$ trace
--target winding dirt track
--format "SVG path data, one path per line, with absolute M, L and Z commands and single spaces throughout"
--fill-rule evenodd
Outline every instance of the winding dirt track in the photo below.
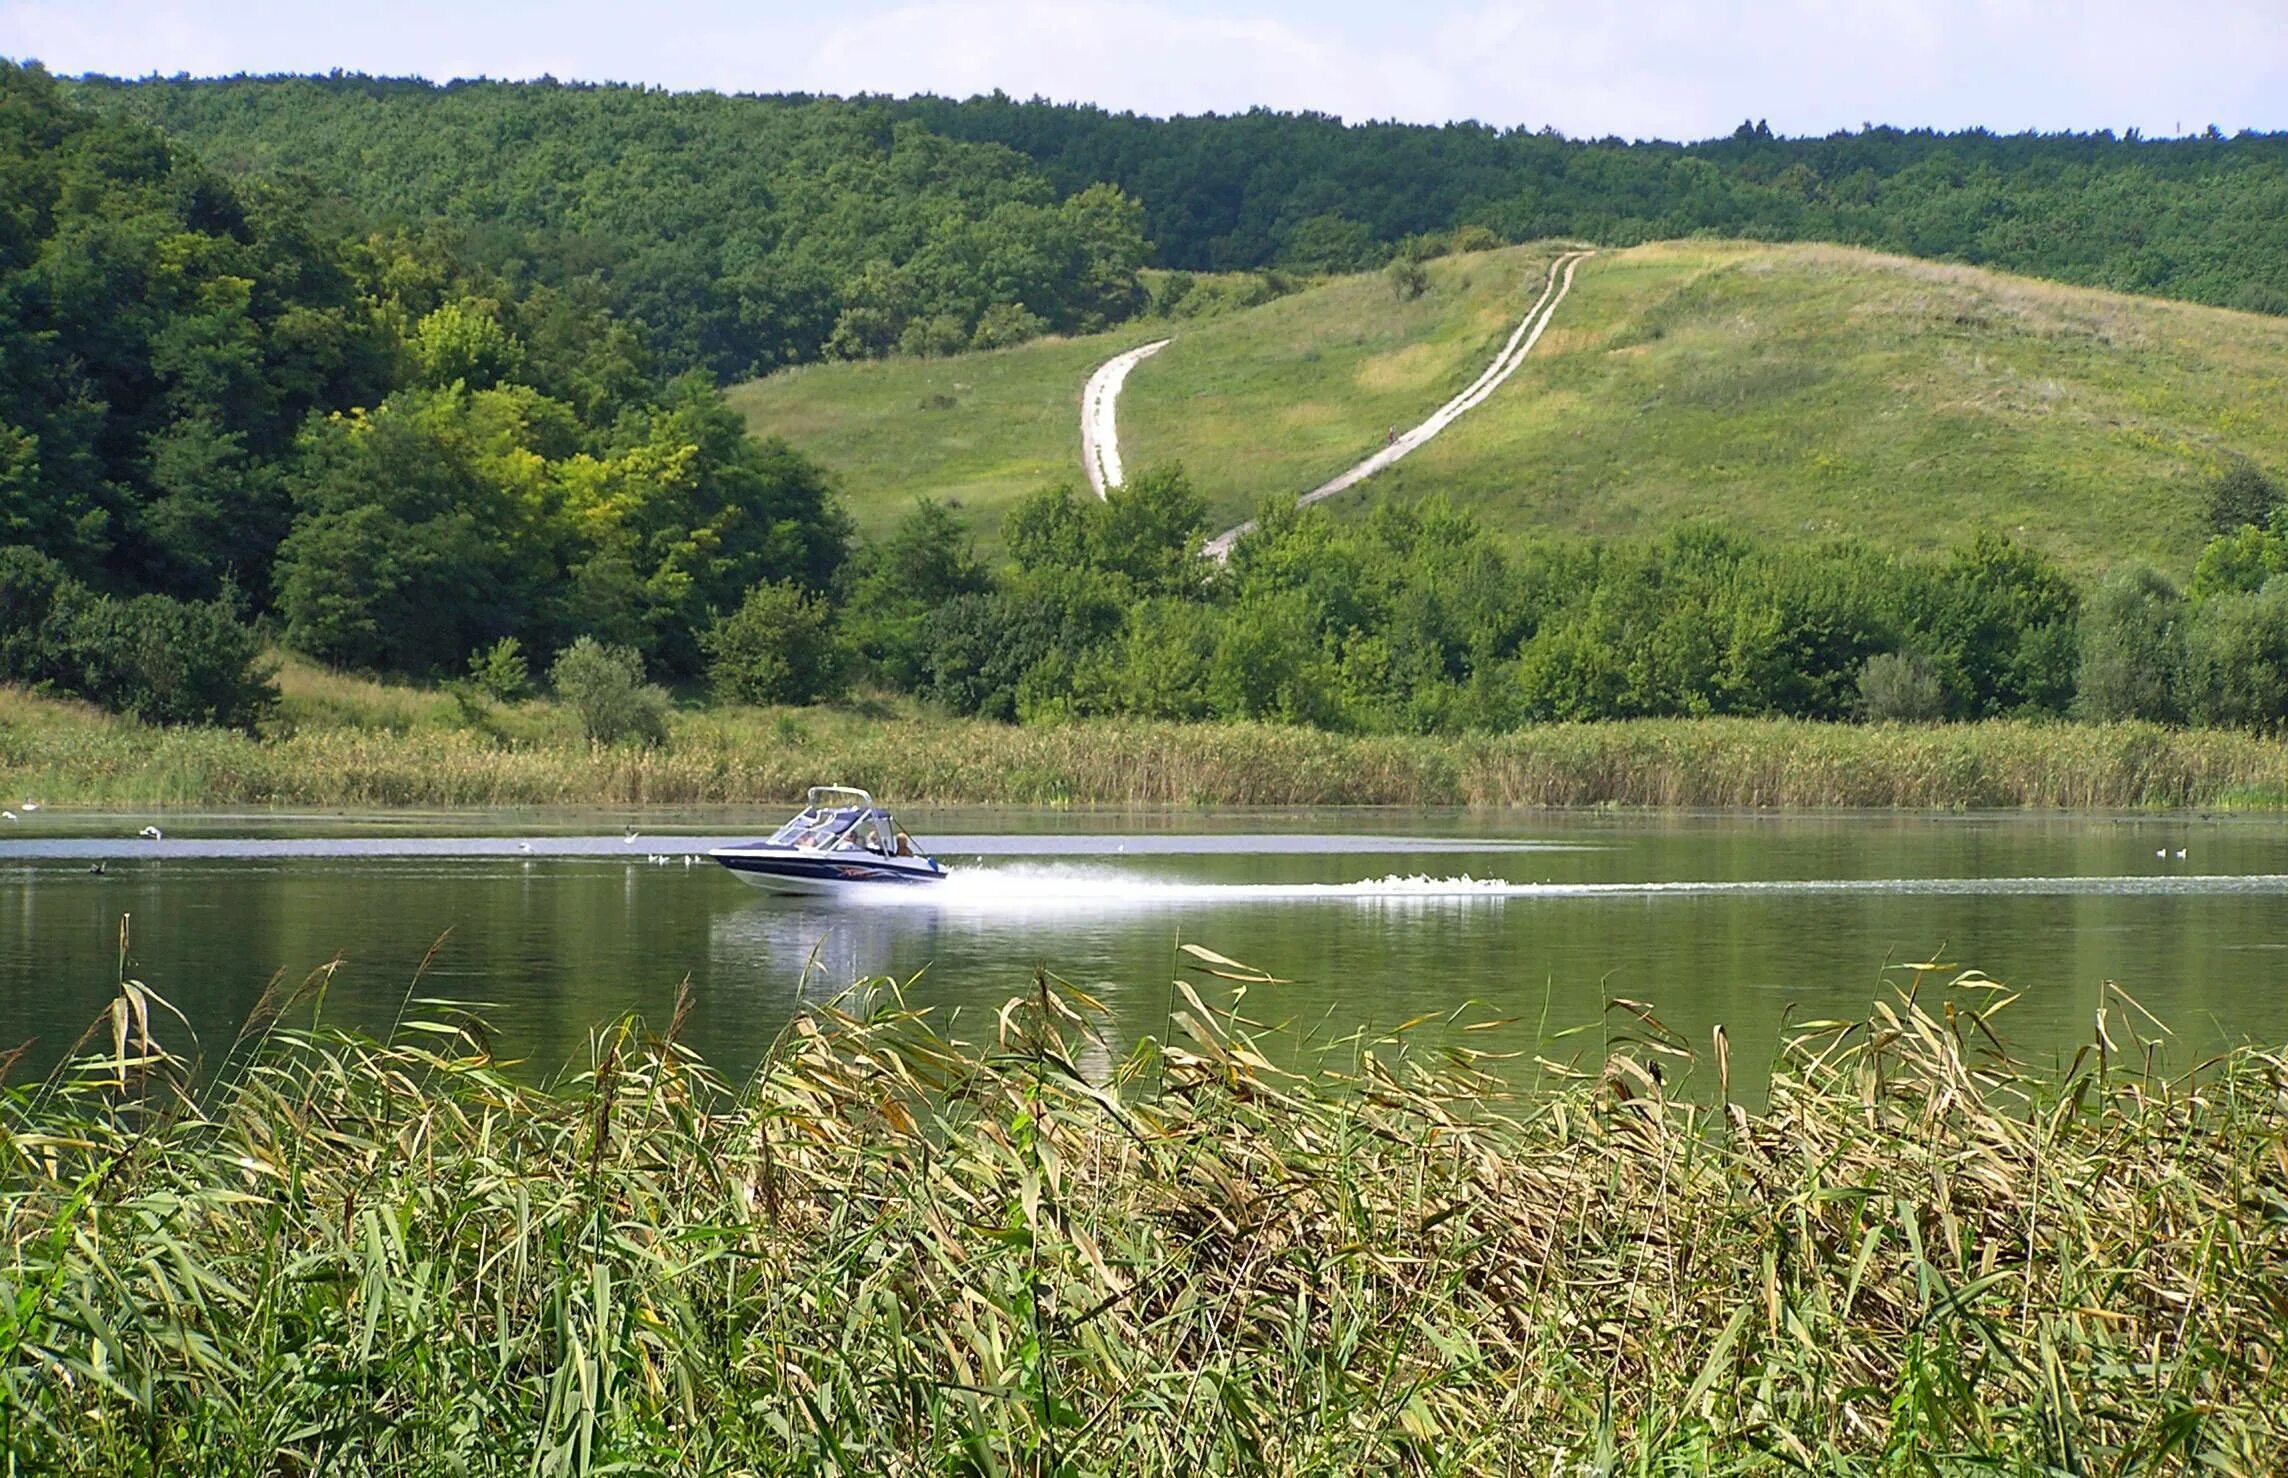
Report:
M 1093 491 L 1102 499 L 1109 487 L 1120 486 L 1124 479 L 1117 443 L 1115 408 L 1118 395 L 1127 374 L 1135 365 L 1165 347 L 1171 340 L 1163 339 L 1129 350 L 1108 360 L 1093 373 L 1083 390 L 1081 431 L 1084 466 Z
M 1471 384 L 1418 425 L 1398 435 L 1388 446 L 1298 498 L 1298 506 L 1308 505 L 1345 490 L 1408 455 L 1486 399 L 1515 372 L 1541 336 L 1570 289 L 1577 266 L 1594 252 L 1578 250 L 1562 253 L 1551 262 L 1544 290 L 1494 360 Z M 1216 536 L 1205 545 L 1203 555 L 1221 562 L 1227 559 L 1234 543 L 1255 526 L 1252 519 Z M 1112 421 L 1109 404 L 1104 415 L 1108 433 Z

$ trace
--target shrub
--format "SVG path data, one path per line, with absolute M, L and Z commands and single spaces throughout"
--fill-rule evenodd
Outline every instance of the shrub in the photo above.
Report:
M 276 688 L 261 661 L 261 641 L 239 617 L 233 591 L 209 602 L 186 602 L 155 594 L 125 599 L 95 595 L 65 573 L 60 564 L 27 548 L 0 550 L 0 678 L 47 685 L 154 724 L 199 724 L 251 728 L 276 699 Z
M 1042 317 L 1031 312 L 1021 303 L 1006 303 L 989 306 L 980 317 L 970 340 L 970 347 L 981 350 L 997 349 L 1023 343 L 1039 336 L 1046 331 L 1047 323 Z
M 1403 301 L 1420 297 L 1428 288 L 1428 273 L 1421 261 L 1410 256 L 1399 256 L 1392 259 L 1385 271 L 1385 276 L 1396 296 Z
M 2261 526 L 2243 525 L 2233 531 L 2211 538 L 2198 558 L 2190 586 L 2190 597 L 2198 604 L 2217 594 L 2254 593 L 2275 575 L 2288 571 L 2288 539 Z
M 1489 227 L 1472 223 L 1459 226 L 1452 232 L 1450 250 L 1455 254 L 1474 253 L 1494 249 L 1501 245 L 1501 238 Z
M 631 648 L 604 644 L 583 636 L 561 652 L 550 670 L 550 681 L 559 697 L 573 709 L 589 742 L 610 745 L 632 740 L 647 746 L 665 743 L 668 697 L 662 689 L 646 683 L 642 656 Z
M 808 595 L 790 581 L 754 586 L 735 613 L 718 619 L 701 640 L 708 657 L 708 676 L 719 699 L 758 704 L 806 704 L 838 694 L 845 666 L 842 647 L 833 625 L 833 613 L 825 601 Z
M 499 702 L 515 703 L 529 696 L 532 687 L 528 661 L 519 640 L 513 636 L 502 638 L 490 646 L 473 652 L 470 657 L 469 676 L 477 690 Z
M 2230 534 L 2245 526 L 2268 527 L 2282 504 L 2282 490 L 2252 462 L 2244 458 L 2234 458 L 2225 469 L 2208 483 L 2205 491 L 2209 521 L 2217 534 Z
M 1867 659 L 1859 675 L 1859 714 L 1867 722 L 1928 722 L 1944 716 L 1947 704 L 1944 685 L 1928 661 L 1917 653 L 1880 653 Z

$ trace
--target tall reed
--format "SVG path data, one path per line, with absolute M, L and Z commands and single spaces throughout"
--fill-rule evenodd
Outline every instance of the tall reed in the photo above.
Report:
M 1348 736 L 1289 726 L 1098 721 L 1026 728 L 898 711 L 735 710 L 679 713 L 664 749 L 597 748 L 562 737 L 541 713 L 494 734 L 432 725 L 404 729 L 308 723 L 271 740 L 213 731 L 156 731 L 0 690 L 0 788 L 73 805 L 193 808 L 234 805 L 428 806 L 784 803 L 822 779 L 857 784 L 907 803 L 1138 806 L 1400 805 L 1961 808 L 2288 807 L 2288 745 L 2241 732 L 1996 721 L 1974 725 L 1861 727 L 1778 720 L 1656 720 L 1538 727 L 1500 736 Z
M 1639 1004 L 1614 1002 L 1609 1053 L 1513 1092 L 1456 1021 L 1446 1043 L 1344 1042 L 1299 1072 L 1274 1066 L 1237 1010 L 1275 1011 L 1276 982 L 1200 951 L 1196 963 L 1253 993 L 1224 1005 L 1187 980 L 1172 993 L 1169 1039 L 1109 1057 L 1096 1001 L 1046 974 L 991 1021 L 943 1022 L 883 980 L 799 1017 L 746 1082 L 727 1083 L 665 1030 L 624 1019 L 596 1032 L 587 1069 L 548 1087 L 518 1082 L 470 1014 L 419 1002 L 386 1042 L 307 1024 L 317 1007 L 276 991 L 219 1063 L 200 1068 L 163 1047 L 164 1004 L 130 981 L 81 1054 L 44 1084 L 7 1090 L 1 1127 L 0 1442 L 17 1468 L 86 1473 L 548 1472 L 1293 1473 L 1745 1469 L 2263 1470 L 2288 1446 L 2288 1060 L 2247 1048 L 2172 1076 L 2132 1002 L 2110 995 L 2089 1048 L 2061 1077 L 2034 1078 L 2009 1059 L 1994 1029 L 2006 992 L 1981 976 L 1920 975 L 1857 1022 L 1803 1022 L 1785 1042 L 1761 1111 L 1741 1107 L 1721 1033 L 1698 1055 Z

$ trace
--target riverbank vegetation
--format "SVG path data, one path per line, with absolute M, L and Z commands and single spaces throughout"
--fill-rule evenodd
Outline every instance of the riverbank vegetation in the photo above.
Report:
M 454 692 L 380 686 L 289 663 L 278 677 L 284 695 L 264 737 L 207 728 L 153 728 L 79 705 L 0 687 L 0 791 L 59 807 L 200 809 L 227 806 L 782 805 L 822 780 L 862 785 L 901 804 L 1150 807 L 1290 805 L 1985 808 L 2288 808 L 2288 746 L 2244 732 L 2172 729 L 2141 722 L 1839 725 L 1804 721 L 1706 718 L 1537 726 L 1501 736 L 1360 736 L 1268 723 L 1183 724 L 1114 718 L 1028 726 L 949 718 L 905 702 L 870 701 L 844 707 L 679 709 L 665 714 L 666 744 L 592 745 L 571 707 L 540 699 L 505 705 Z
M 75 1063 L 0 1094 L 1 1441 L 13 1466 L 87 1474 L 365 1471 L 1136 1472 L 1933 1471 L 2262 1470 L 2288 1439 L 2279 1317 L 2288 1300 L 2288 1060 L 2252 1046 L 2201 1063 L 2171 1061 L 2164 1032 L 2109 988 L 2091 1042 L 2062 1072 L 2036 1073 L 2007 1054 L 2003 986 L 1918 965 L 1857 1021 L 1802 1022 L 1764 1083 L 1732 1082 L 1727 1042 L 1682 1043 L 1644 1005 L 1611 1003 L 1605 1045 L 1541 1074 L 1467 1050 L 1468 1007 L 1436 1045 L 1394 1037 L 1266 1048 L 1247 1021 L 1279 1018 L 1276 979 L 1195 948 L 1158 1032 L 1124 1043 L 1097 1002 L 1046 974 L 997 1016 L 955 1020 L 911 1006 L 887 980 L 802 1015 L 751 1073 L 715 1071 L 676 1041 L 683 1018 L 600 1028 L 583 1071 L 537 1086 L 496 1053 L 496 1033 L 448 1002 L 413 1002 L 389 1041 L 318 1026 L 329 974 L 271 991 L 236 1042 L 198 1061 L 151 990 L 128 982 Z

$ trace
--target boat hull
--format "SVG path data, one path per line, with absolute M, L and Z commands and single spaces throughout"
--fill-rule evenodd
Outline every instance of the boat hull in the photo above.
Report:
M 905 890 L 944 881 L 944 870 L 924 858 L 888 857 L 862 852 L 827 853 L 757 848 L 727 848 L 710 851 L 710 857 L 745 882 L 772 894 L 809 897 L 837 897 Z

